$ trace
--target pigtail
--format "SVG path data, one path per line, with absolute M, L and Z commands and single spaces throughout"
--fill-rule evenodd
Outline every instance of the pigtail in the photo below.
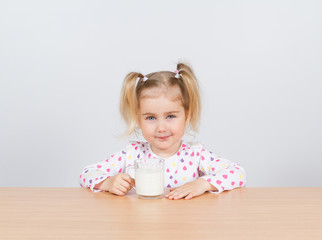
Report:
M 128 74 L 127 75 L 124 80 L 121 92 L 120 101 L 120 112 L 128 127 L 127 132 L 126 134 L 129 135 L 135 131 L 137 120 L 137 110 L 138 112 L 137 106 L 138 106 L 136 93 L 136 89 L 137 79 L 140 79 L 145 77 L 143 75 L 139 73 L 132 72 Z
M 199 87 L 196 76 L 195 75 L 192 69 L 187 65 L 182 63 L 178 63 L 177 66 L 177 71 L 176 71 L 179 75 L 183 82 L 186 87 L 189 99 L 189 111 L 185 114 L 187 114 L 187 125 L 190 126 L 193 131 L 197 132 L 198 130 L 201 112 L 201 103 L 199 91 Z

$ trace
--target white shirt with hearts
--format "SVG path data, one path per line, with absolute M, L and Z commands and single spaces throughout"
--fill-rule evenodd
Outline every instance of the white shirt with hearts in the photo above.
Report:
M 204 149 L 203 145 L 199 143 L 194 143 L 182 142 L 180 149 L 172 156 L 168 158 L 165 158 L 165 187 L 170 188 L 178 187 L 195 180 L 199 178 L 203 178 L 218 189 L 217 194 L 225 190 L 231 190 L 238 187 L 244 187 L 247 181 L 245 171 L 241 166 L 226 159 L 222 158 L 211 151 Z M 125 172 L 126 166 L 134 165 L 134 160 L 146 157 L 149 158 L 160 158 L 153 153 L 148 142 L 130 142 L 124 149 L 111 155 L 106 159 L 100 162 L 88 166 L 84 168 L 80 176 L 80 186 L 90 188 L 93 192 L 101 191 L 94 189 L 95 185 L 103 181 L 109 177 Z

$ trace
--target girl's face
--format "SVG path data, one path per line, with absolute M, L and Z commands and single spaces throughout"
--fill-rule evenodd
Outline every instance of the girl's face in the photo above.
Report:
M 165 92 L 161 92 L 158 94 L 153 93 L 154 90 L 145 90 L 143 96 L 140 100 L 140 104 L 138 124 L 144 137 L 150 144 L 151 150 L 157 155 L 161 157 L 169 157 L 177 152 L 181 145 L 181 140 L 184 134 L 186 118 L 184 109 L 181 100 L 173 100 L 167 96 Z

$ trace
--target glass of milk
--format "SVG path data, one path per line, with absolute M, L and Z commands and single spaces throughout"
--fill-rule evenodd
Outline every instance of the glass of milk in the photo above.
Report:
M 146 199 L 154 199 L 161 198 L 164 193 L 164 159 L 156 158 L 141 158 L 143 159 L 138 159 L 134 161 L 135 177 L 135 189 L 137 194 L 139 198 Z M 127 170 L 131 168 L 134 166 L 129 166 Z

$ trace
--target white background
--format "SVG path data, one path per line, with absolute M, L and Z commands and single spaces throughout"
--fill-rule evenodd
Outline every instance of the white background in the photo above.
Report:
M 119 97 L 122 82 L 127 72 L 136 71 L 144 74 L 161 70 L 175 70 L 175 64 L 181 60 L 191 64 L 199 80 L 202 91 L 203 108 L 200 132 L 195 138 L 218 154 L 243 166 L 248 174 L 248 186 L 322 186 L 322 107 L 322 1 L 276 1 L 171 1 L 102 1 L 21 1 L 0 1 L 0 187 L 78 187 L 78 178 L 84 166 L 103 160 L 110 154 L 121 149 L 128 140 L 116 138 L 125 130 L 118 111 Z

